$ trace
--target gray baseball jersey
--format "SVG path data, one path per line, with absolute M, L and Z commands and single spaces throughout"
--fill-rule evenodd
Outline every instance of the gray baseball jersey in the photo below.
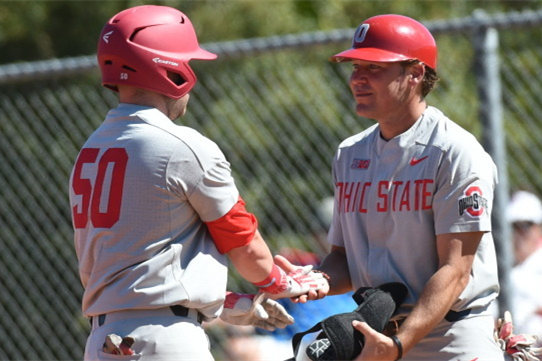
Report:
M 452 307 L 455 311 L 486 305 L 498 295 L 497 265 L 491 230 L 490 213 L 497 176 L 496 168 L 491 158 L 472 135 L 446 117 L 437 108 L 429 107 L 410 129 L 388 141 L 382 139 L 377 124 L 341 142 L 333 162 L 333 173 L 335 188 L 334 214 L 329 236 L 330 244 L 345 247 L 350 275 L 354 289 L 364 286 L 376 286 L 388 282 L 402 282 L 408 287 L 409 293 L 402 312 L 413 306 L 428 280 L 438 269 L 436 238 L 437 234 L 480 231 L 485 232 L 476 254 L 469 283 Z
M 127 104 L 121 104 L 109 112 L 104 122 L 89 138 L 80 152 L 70 178 L 69 194 L 75 233 L 75 247 L 79 263 L 80 278 L 85 289 L 82 306 L 85 316 L 91 316 L 124 309 L 155 308 L 176 304 L 198 309 L 207 317 L 216 317 L 220 311 L 225 296 L 227 277 L 227 258 L 218 252 L 203 222 L 215 220 L 227 213 L 237 201 L 239 194 L 232 177 L 229 164 L 216 144 L 190 128 L 176 125 L 157 109 Z

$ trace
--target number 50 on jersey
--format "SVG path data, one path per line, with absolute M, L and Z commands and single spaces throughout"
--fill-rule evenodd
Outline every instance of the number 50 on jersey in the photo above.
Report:
M 83 148 L 80 153 L 75 165 L 72 180 L 72 192 L 81 198 L 72 209 L 72 216 L 75 228 L 86 228 L 89 220 L 95 228 L 110 228 L 119 220 L 126 168 L 129 156 L 124 148 L 107 148 L 99 158 L 100 148 Z M 86 177 L 83 177 L 83 168 L 86 166 L 93 171 L 85 172 Z

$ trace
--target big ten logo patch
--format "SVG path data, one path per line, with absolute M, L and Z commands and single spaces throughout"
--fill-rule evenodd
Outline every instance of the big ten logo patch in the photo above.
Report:
M 487 199 L 482 196 L 482 191 L 479 187 L 475 186 L 471 186 L 466 190 L 464 194 L 465 196 L 459 199 L 458 203 L 459 215 L 462 216 L 465 212 L 469 215 L 473 217 L 478 217 L 482 215 L 484 211 L 488 207 L 488 203 Z
M 370 160 L 368 159 L 353 159 L 351 166 L 352 169 L 366 169 L 368 168 L 370 164 Z

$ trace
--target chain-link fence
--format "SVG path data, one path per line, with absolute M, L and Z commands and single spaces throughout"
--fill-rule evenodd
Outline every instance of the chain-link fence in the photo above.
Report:
M 180 122 L 196 129 L 217 142 L 231 162 L 237 184 L 250 210 L 259 218 L 262 233 L 275 254 L 286 247 L 303 249 L 322 255 L 325 247 L 322 239 L 327 227 L 321 201 L 332 194 L 330 163 L 338 143 L 344 138 L 369 126 L 373 122 L 356 116 L 347 81 L 351 69 L 349 65 L 328 63 L 328 57 L 349 45 L 353 29 L 340 30 L 202 45 L 220 55 L 218 62 L 192 62 L 200 80 L 192 93 L 188 112 Z M 108 109 L 116 105 L 116 95 L 101 87 L 94 56 L 0 66 L 0 359 L 81 359 L 89 327 L 80 311 L 81 289 L 73 246 L 67 187 L 69 174 L 78 151 L 86 138 L 102 121 Z M 524 188 L 542 195 L 542 184 L 538 163 L 542 150 L 542 140 L 538 135 L 542 130 L 542 45 L 540 38 L 542 11 L 485 16 L 478 14 L 466 18 L 426 23 L 436 36 L 440 52 L 439 74 L 442 80 L 427 100 L 442 109 L 449 117 L 478 136 L 499 159 L 500 171 L 506 188 Z M 225 359 L 223 333 L 212 332 L 211 342 L 217 359 Z M 241 291 L 252 290 L 232 272 L 230 287 Z M 500 140 L 499 119 L 505 127 L 504 154 L 494 139 Z

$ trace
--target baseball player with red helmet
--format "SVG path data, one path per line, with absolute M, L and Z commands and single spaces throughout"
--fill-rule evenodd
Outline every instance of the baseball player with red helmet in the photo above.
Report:
M 172 7 L 147 5 L 130 8 L 112 16 L 100 34 L 97 56 L 103 85 L 118 92 L 120 104 L 108 113 L 104 121 L 87 140 L 80 151 L 70 177 L 69 192 L 80 277 L 84 288 L 82 310 L 91 320 L 92 328 L 85 349 L 84 360 L 125 359 L 156 360 L 212 360 L 208 341 L 200 322 L 218 317 L 233 324 L 252 325 L 269 329 L 284 327 L 294 320 L 274 299 L 298 296 L 301 301 L 319 297 L 327 292 L 327 282 L 322 274 L 311 271 L 310 267 L 293 267 L 280 258 L 275 259 L 258 231 L 256 217 L 247 211 L 231 175 L 230 165 L 217 145 L 193 129 L 171 122 L 185 113 L 190 93 L 196 82 L 196 76 L 189 64 L 190 59 L 213 60 L 217 56 L 199 47 L 193 26 L 186 15 Z M 242 277 L 259 287 L 258 295 L 245 295 L 226 291 L 228 258 Z
M 427 28 L 417 21 L 401 15 L 387 14 L 372 17 L 362 22 L 355 32 L 352 47 L 331 57 L 334 62 L 351 62 L 353 67 L 350 84 L 358 115 L 375 120 L 376 124 L 342 142 L 339 146 L 332 165 L 334 188 L 334 215 L 328 238 L 333 247 L 319 268 L 330 275 L 330 295 L 365 286 L 375 287 L 386 282 L 399 282 L 408 286 L 407 298 L 392 319 L 393 330 L 387 329 L 386 334 L 377 332 L 364 323 L 354 321 L 354 325 L 365 336 L 365 344 L 358 360 L 502 360 L 503 356 L 493 337 L 494 321 L 487 307 L 498 295 L 497 267 L 490 220 L 494 189 L 497 179 L 496 168 L 491 158 L 473 136 L 448 118 L 436 108 L 427 104 L 425 98 L 437 81 L 437 48 L 434 38 Z

